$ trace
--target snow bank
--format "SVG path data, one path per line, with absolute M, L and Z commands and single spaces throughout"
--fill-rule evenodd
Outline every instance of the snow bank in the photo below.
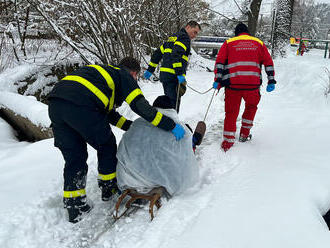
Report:
M 48 106 L 38 101 L 32 96 L 22 96 L 22 95 L 9 92 L 0 91 L 0 108 L 2 107 L 7 108 L 11 110 L 17 114 L 28 119 L 37 126 L 42 127 L 50 127 L 51 122 L 48 116 Z

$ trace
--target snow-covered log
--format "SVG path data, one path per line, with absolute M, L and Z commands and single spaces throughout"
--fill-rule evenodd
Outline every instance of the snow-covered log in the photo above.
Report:
M 0 92 L 0 115 L 10 123 L 17 131 L 20 137 L 22 137 L 26 140 L 31 141 L 36 141 L 53 137 L 52 131 L 50 127 L 50 120 L 47 113 L 48 109 L 47 105 L 37 101 L 34 97 L 30 96 L 23 96 L 18 94 L 7 92 Z

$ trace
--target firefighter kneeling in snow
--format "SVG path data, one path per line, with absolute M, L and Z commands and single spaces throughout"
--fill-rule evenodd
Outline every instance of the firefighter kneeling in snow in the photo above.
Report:
M 49 114 L 52 124 L 55 142 L 55 146 L 60 149 L 65 160 L 64 175 L 64 188 L 63 201 L 69 215 L 69 221 L 74 223 L 80 220 L 84 212 L 89 212 L 91 207 L 86 201 L 86 179 L 88 167 L 87 162 L 87 143 L 97 150 L 99 175 L 98 182 L 102 192 L 102 200 L 107 201 L 117 191 L 116 170 L 117 160 L 116 156 L 117 148 L 115 137 L 111 130 L 109 123 L 127 131 L 132 123 L 114 110 L 125 101 L 133 111 L 155 126 L 167 131 L 171 131 L 177 140 L 183 138 L 185 133 L 184 128 L 165 115 L 159 112 L 146 101 L 136 81 L 140 68 L 140 63 L 133 58 L 126 57 L 122 60 L 118 67 L 110 65 L 103 66 L 95 65 L 89 65 L 81 68 L 64 78 L 56 84 L 49 96 Z
M 260 100 L 260 93 L 259 89 L 262 82 L 261 75 L 261 67 L 264 63 L 266 73 L 268 77 L 268 84 L 266 89 L 268 93 L 274 90 L 276 82 L 274 78 L 274 67 L 272 59 L 264 43 L 259 39 L 249 35 L 247 26 L 240 22 L 235 29 L 235 37 L 229 39 L 223 44 L 218 53 L 215 65 L 215 79 L 213 84 L 213 88 L 218 89 L 225 86 L 225 117 L 223 135 L 223 141 L 220 147 L 225 151 L 229 150 L 233 145 L 235 141 L 236 121 L 239 114 L 240 105 L 243 97 L 245 104 L 245 109 L 242 118 L 242 125 L 240 131 L 239 142 L 245 142 L 251 138 L 250 131 L 253 125 L 253 121 L 257 110 L 257 106 Z

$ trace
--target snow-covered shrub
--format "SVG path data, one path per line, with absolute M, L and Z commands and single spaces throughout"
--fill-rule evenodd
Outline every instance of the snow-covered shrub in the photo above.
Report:
M 191 0 L 165 1 L 136 0 L 108 1 L 88 0 L 84 1 L 72 0 L 64 0 L 60 2 L 56 0 L 27 0 L 33 6 L 49 25 L 59 38 L 71 46 L 75 52 L 79 54 L 86 63 L 93 62 L 85 55 L 88 54 L 100 63 L 118 63 L 122 57 L 133 56 L 138 58 L 147 51 L 149 52 L 160 45 L 171 33 L 175 32 L 190 20 L 197 20 L 201 22 L 207 19 L 208 15 L 207 9 L 208 5 L 204 0 Z
M 0 75 L 0 91 L 8 91 L 21 94 L 22 95 L 31 95 L 36 97 L 38 101 L 46 103 L 46 99 L 48 94 L 51 90 L 56 82 L 63 78 L 63 77 L 79 67 L 82 66 L 82 62 L 73 58 L 67 58 L 64 60 L 46 61 L 48 52 L 40 52 L 40 57 L 38 63 L 23 61 L 18 65 L 15 61 L 11 67 L 13 68 L 7 68 L 2 71 Z

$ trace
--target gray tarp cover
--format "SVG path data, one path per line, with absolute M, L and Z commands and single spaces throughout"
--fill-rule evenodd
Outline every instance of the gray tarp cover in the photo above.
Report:
M 167 192 L 171 195 L 179 194 L 196 183 L 198 179 L 198 165 L 194 154 L 192 150 L 192 136 L 190 131 L 181 123 L 185 128 L 186 133 L 183 139 L 177 141 L 172 133 L 158 128 L 141 118 L 137 118 L 133 123 L 128 131 L 123 135 L 118 148 L 117 156 L 118 160 L 117 171 L 117 177 L 118 185 L 121 190 L 132 188 L 136 189 L 140 192 L 147 192 L 157 186 L 162 186 L 166 188 Z M 170 117 L 177 123 L 179 122 L 176 111 L 171 109 L 157 109 L 162 113 Z

